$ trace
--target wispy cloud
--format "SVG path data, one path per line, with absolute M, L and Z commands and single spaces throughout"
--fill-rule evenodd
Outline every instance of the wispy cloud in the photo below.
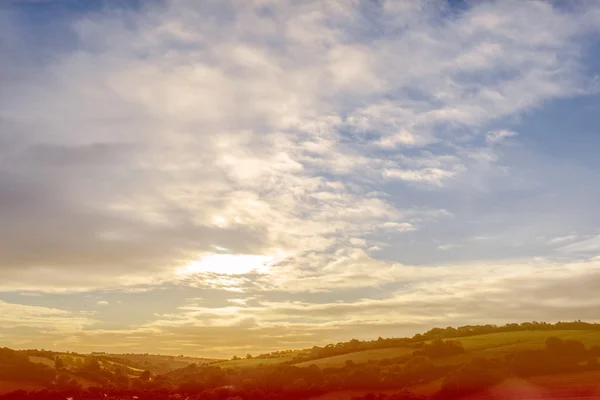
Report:
M 39 306 L 34 306 L 18 304 L 0 301 L 0 308 L 2 323 L 0 329 L 0 333 L 7 338 L 24 338 L 20 333 L 22 329 L 26 329 L 30 335 L 34 338 L 39 335 L 40 331 L 43 331 L 54 339 L 63 335 L 73 334 L 91 326 L 98 322 L 84 313 L 75 312 L 54 308 Z
M 58 47 L 30 59 L 39 44 L 3 8 L 0 34 L 23 45 L 0 44 L 0 81 L 0 291 L 84 292 L 106 289 L 134 292 L 166 287 L 191 287 L 201 291 L 271 298 L 309 292 L 315 297 L 342 291 L 359 304 L 366 291 L 407 284 L 443 270 L 440 281 L 474 260 L 484 263 L 518 258 L 537 262 L 535 256 L 557 256 L 572 262 L 597 252 L 589 209 L 571 210 L 588 188 L 572 187 L 582 176 L 592 182 L 593 171 L 547 160 L 530 147 L 499 145 L 526 142 L 528 131 L 515 128 L 515 122 L 553 101 L 594 92 L 586 66 L 588 37 L 599 30 L 600 9 L 594 2 L 567 9 L 542 1 L 474 2 L 461 11 L 446 3 L 374 2 L 364 7 L 355 2 L 246 1 L 217 3 L 171 0 L 114 13 L 110 7 L 73 18 Z M 232 325 L 255 325 L 261 310 L 234 303 L 216 314 Z M 95 343 L 115 332 L 80 333 Z M 563 228 L 590 239 L 560 237 Z M 414 309 L 407 319 L 432 322 Z M 552 239 L 546 244 L 529 239 L 542 235 Z M 464 243 L 464 251 L 447 251 L 457 246 L 449 243 Z M 299 308 L 318 309 L 328 305 L 310 304 Z M 550 255 L 549 244 L 564 247 Z M 146 328 L 153 335 L 159 322 Z M 482 278 L 495 275 L 487 269 Z
M 439 245 L 438 244 L 437 249 L 444 251 L 451 250 L 457 248 L 463 247 L 463 245 L 459 244 L 447 244 L 443 245 Z
M 495 131 L 489 132 L 486 136 L 486 140 L 487 142 L 492 144 L 504 141 L 508 138 L 517 136 L 519 134 L 517 133 L 512 131 L 504 130 L 498 130 L 500 131 Z
M 566 242 L 575 241 L 578 237 L 577 235 L 565 235 L 567 236 L 563 236 L 555 237 L 547 241 L 548 244 L 562 244 Z
M 581 240 L 564 246 L 559 249 L 563 251 L 569 253 L 591 254 L 596 255 L 600 250 L 600 236 L 595 236 L 587 239 Z M 576 238 L 570 238 L 561 241 L 561 243 L 568 240 L 572 240 Z

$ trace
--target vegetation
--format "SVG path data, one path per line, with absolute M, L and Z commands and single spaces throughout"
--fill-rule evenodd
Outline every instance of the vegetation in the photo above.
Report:
M 42 391 L 5 393 L 0 399 L 56 398 L 99 399 L 121 398 L 156 399 L 178 398 L 203 399 L 226 399 L 311 398 L 329 393 L 344 391 L 359 399 L 444 399 L 459 398 L 489 389 L 511 379 L 529 380 L 547 376 L 600 376 L 600 333 L 596 324 L 578 322 L 550 324 L 540 323 L 510 324 L 501 327 L 492 326 L 434 329 L 411 338 L 387 339 L 380 338 L 373 341 L 352 341 L 299 351 L 282 351 L 220 362 L 204 359 L 197 363 L 189 363 L 194 359 L 174 356 L 161 356 L 152 363 L 151 355 L 77 354 L 35 350 L 17 351 L 0 348 L 0 381 L 21 382 L 24 389 L 39 384 L 47 389 Z M 167 360 L 176 361 L 173 368 L 161 364 Z M 423 386 L 429 388 L 429 393 L 418 393 Z

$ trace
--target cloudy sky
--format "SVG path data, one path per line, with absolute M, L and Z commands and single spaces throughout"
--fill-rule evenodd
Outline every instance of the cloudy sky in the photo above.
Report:
M 172 0 L 154 1 L 3 0 L 0 6 L 0 343 L 16 348 L 167 353 L 226 357 L 347 340 L 409 335 L 437 326 L 540 320 L 598 320 L 600 277 L 600 2 L 391 0 Z

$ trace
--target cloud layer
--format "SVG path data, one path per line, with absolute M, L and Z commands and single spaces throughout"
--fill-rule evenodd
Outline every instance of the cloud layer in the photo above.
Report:
M 209 341 L 240 329 L 259 333 L 248 341 L 262 347 L 268 332 L 288 331 L 277 344 L 299 344 L 302 329 L 315 340 L 333 339 L 341 331 L 319 337 L 325 326 L 352 325 L 351 333 L 370 332 L 388 316 L 386 308 L 411 310 L 395 314 L 393 326 L 416 327 L 478 320 L 490 310 L 471 306 L 490 292 L 500 300 L 511 298 L 514 274 L 525 287 L 536 280 L 535 269 L 548 262 L 548 284 L 565 294 L 559 283 L 571 263 L 586 265 L 586 279 L 597 279 L 591 258 L 597 254 L 597 233 L 584 205 L 578 216 L 570 214 L 584 189 L 581 185 L 562 193 L 558 185 L 577 176 L 590 181 L 598 172 L 583 165 L 563 165 L 560 175 L 549 176 L 549 162 L 525 144 L 529 134 L 515 129 L 517 122 L 548 102 L 596 93 L 595 81 L 586 69 L 588 38 L 599 29 L 600 9 L 593 3 L 565 9 L 546 2 L 482 2 L 460 9 L 444 2 L 297 2 L 258 0 L 222 2 L 167 1 L 129 10 L 108 7 L 65 19 L 61 45 L 40 53 L 36 62 L 17 43 L 36 48 L 30 32 L 17 24 L 21 9 L 0 11 L 2 34 L 12 39 L 0 43 L 0 71 L 0 140 L 0 291 L 53 293 L 155 290 L 168 286 L 229 293 L 246 298 L 260 297 L 260 306 L 210 306 L 194 309 L 175 308 L 166 318 L 149 318 L 145 323 L 116 329 L 180 335 L 203 334 Z M 110 330 L 85 328 L 87 322 L 77 322 L 67 345 L 100 345 Z M 539 310 L 546 318 L 562 318 L 559 304 Z M 426 292 L 427 285 L 448 290 L 447 294 Z M 453 310 L 443 308 L 450 298 L 456 303 Z M 112 301 L 100 300 L 103 310 L 112 307 Z M 300 300 L 286 303 L 281 292 Z M 216 342 L 213 347 L 223 352 L 227 344 Z M 473 272 L 482 280 L 474 288 Z M 511 319 L 507 313 L 493 318 Z

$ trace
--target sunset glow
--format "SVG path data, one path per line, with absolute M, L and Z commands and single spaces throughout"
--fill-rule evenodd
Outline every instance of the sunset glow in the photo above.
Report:
M 202 257 L 199 261 L 192 262 L 186 266 L 177 271 L 181 274 L 191 274 L 207 272 L 222 274 L 237 274 L 260 273 L 268 272 L 269 266 L 274 260 L 274 257 L 255 255 L 233 254 L 210 254 Z
M 31 382 L 31 388 L 78 388 L 92 382 L 112 388 L 163 390 L 192 399 L 207 389 L 209 400 L 236 398 L 209 392 L 227 386 L 280 391 L 266 383 L 275 375 L 292 392 L 404 388 L 424 380 L 444 393 L 480 371 L 494 371 L 480 380 L 490 384 L 517 377 L 537 386 L 536 374 L 576 373 L 594 377 L 600 361 L 600 295 L 600 0 L 0 0 L 0 393 L 15 382 Z M 27 374 L 12 377 L 18 363 Z

